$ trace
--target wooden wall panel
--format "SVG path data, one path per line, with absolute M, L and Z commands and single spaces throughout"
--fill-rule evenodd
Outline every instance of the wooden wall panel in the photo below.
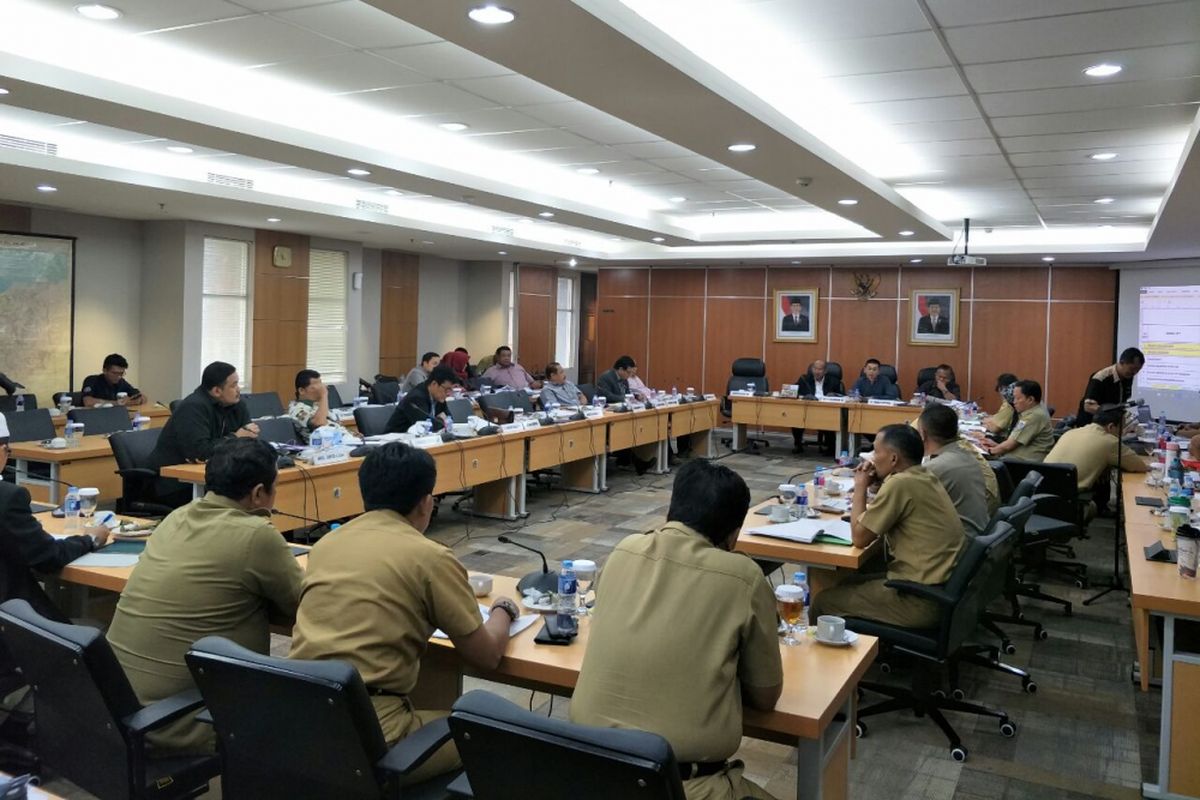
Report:
M 664 268 L 651 271 L 650 286 L 649 293 L 656 297 L 704 297 L 706 293 L 706 270 L 701 268 L 683 269 L 672 269 Z
M 649 276 L 650 270 L 646 268 L 616 268 L 599 270 L 599 278 L 598 293 L 601 298 L 616 296 L 647 296 L 649 289 Z
M 402 377 L 417 363 L 417 334 L 419 299 L 419 256 L 412 254 L 385 250 L 382 254 L 380 328 L 380 373 Z
M 972 378 L 968 392 L 973 397 L 985 395 L 984 404 L 990 407 L 995 404 L 994 395 L 995 377 L 1004 372 L 1010 372 L 1023 379 L 1034 379 L 1045 385 L 1046 374 L 1046 304 L 1033 302 L 999 302 L 977 301 L 974 305 L 974 333 L 972 351 Z
M 1050 270 L 1045 267 L 1005 267 L 1003 268 L 983 268 L 975 270 L 974 285 L 974 297 L 980 299 L 1046 299 L 1048 295 L 1049 278 Z
M 1117 283 L 1119 271 L 1101 267 L 1095 268 L 1059 268 L 1051 270 L 1051 297 L 1055 300 L 1077 300 L 1110 301 L 1117 295 L 1118 289 Z
M 704 391 L 722 394 L 731 373 L 732 362 L 739 357 L 762 357 L 765 320 L 765 304 L 762 298 L 728 299 L 710 297 L 707 301 L 706 311 Z
M 527 265 L 519 265 L 518 284 L 517 336 L 519 345 L 518 362 L 532 374 L 542 374 L 547 363 L 554 360 L 555 340 L 555 302 L 556 272 L 553 268 Z
M 960 295 L 957 345 L 952 347 L 909 344 L 911 293 L 900 302 L 898 374 L 903 399 L 907 399 L 916 389 L 916 376 L 923 367 L 934 367 L 941 363 L 949 364 L 954 370 L 956 378 L 964 393 L 969 393 L 969 340 L 971 333 L 971 320 L 972 306 L 968 297 Z M 945 282 L 938 283 L 922 282 L 914 284 L 914 288 L 956 288 Z M 969 277 L 966 291 L 969 295 Z
M 16 233 L 31 233 L 31 207 L 0 204 L 0 231 Z
M 638 371 L 649 387 L 668 389 L 673 385 L 682 390 L 690 386 L 698 390 L 703 386 L 705 313 L 705 301 L 703 297 L 655 297 L 650 298 L 649 352 L 645 368 Z M 659 282 L 656 274 L 653 282 Z
M 765 358 L 772 387 L 793 382 L 804 373 L 813 360 L 826 358 L 828 350 L 828 325 L 831 302 L 829 297 L 830 267 L 769 268 L 767 278 L 768 312 L 765 317 Z M 812 289 L 818 290 L 817 339 L 816 343 L 802 342 L 774 342 L 775 316 L 774 294 L 777 290 Z
M 832 330 L 829 360 L 841 363 L 844 381 L 848 391 L 857 378 L 863 364 L 869 358 L 875 358 L 884 363 L 894 363 L 896 331 L 896 305 L 894 301 L 874 299 L 865 301 L 857 300 L 833 299 L 831 315 Z
M 256 232 L 253 277 L 253 323 L 252 327 L 250 388 L 256 392 L 276 391 L 285 403 L 293 396 L 295 373 L 306 367 L 310 241 L 307 236 L 272 230 L 260 230 Z M 273 252 L 277 245 L 291 248 L 292 262 L 290 267 L 282 268 L 274 266 Z
M 601 294 L 599 300 L 596 371 L 598 375 L 610 368 L 616 359 L 622 355 L 629 355 L 639 364 L 645 363 L 648 349 L 648 297 L 607 297 Z M 600 274 L 603 281 L 603 270 Z
M 1111 303 L 1081 302 L 1058 302 L 1050 304 L 1050 321 L 1049 334 L 1051 343 L 1048 375 L 1043 387 L 1050 404 L 1055 406 L 1058 417 L 1074 413 L 1090 377 L 1094 372 L 1113 362 L 1113 332 L 1115 328 L 1115 305 Z M 1063 270 L 1055 270 L 1055 281 Z
M 707 297 L 764 297 L 766 274 L 767 270 L 760 268 L 709 268 L 707 280 Z

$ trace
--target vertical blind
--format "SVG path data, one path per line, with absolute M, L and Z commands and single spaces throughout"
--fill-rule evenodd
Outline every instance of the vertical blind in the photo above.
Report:
M 565 368 L 573 367 L 575 330 L 574 317 L 574 279 L 570 277 L 559 277 L 557 281 L 556 316 L 556 360 Z
M 202 364 L 206 365 L 214 361 L 224 361 L 235 365 L 244 384 L 248 380 L 247 337 L 249 253 L 249 242 L 206 237 L 204 241 L 202 305 Z
M 310 253 L 307 343 L 307 367 L 319 371 L 325 384 L 346 382 L 347 372 L 347 274 L 348 256 L 346 252 L 312 249 Z

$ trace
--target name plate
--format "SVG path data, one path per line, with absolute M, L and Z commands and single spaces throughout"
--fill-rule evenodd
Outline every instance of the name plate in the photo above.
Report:
M 849 402 L 849 398 L 845 396 L 824 396 L 818 399 L 819 402 L 836 403 L 844 404 Z
M 729 392 L 729 397 L 755 397 L 754 393 L 747 390 L 734 390 Z
M 704 400 L 708 401 L 712 401 L 717 399 L 716 395 L 711 393 L 705 393 L 703 396 Z
M 583 407 L 582 412 L 585 419 L 602 419 L 604 415 L 604 411 L 603 408 L 593 407 Z
M 524 418 L 521 423 L 522 429 L 525 430 L 538 429 L 542 427 L 542 424 L 540 419 L 536 417 Z
M 643 403 L 637 402 L 627 404 L 630 411 L 635 412 L 645 411 L 647 406 Z
M 438 433 L 424 436 L 414 437 L 410 443 L 411 446 L 422 449 L 426 449 L 444 444 L 441 437 Z
M 879 398 L 869 398 L 867 401 L 868 405 L 891 406 L 893 407 L 905 405 L 903 401 Z
M 514 422 L 510 423 L 501 424 L 499 429 L 502 434 L 519 433 L 525 430 L 524 424 L 521 422 Z
M 315 451 L 309 461 L 310 465 L 315 466 L 344 462 L 349 460 L 349 449 L 342 447 L 333 447 Z

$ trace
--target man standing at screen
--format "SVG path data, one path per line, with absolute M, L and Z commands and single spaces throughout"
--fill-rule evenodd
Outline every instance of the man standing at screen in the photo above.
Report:
M 1130 347 L 1124 350 L 1120 355 L 1117 362 L 1094 373 L 1088 383 L 1079 405 L 1074 427 L 1081 427 L 1091 424 L 1094 416 L 1101 406 L 1123 404 L 1131 398 L 1134 377 L 1140 372 L 1145 363 L 1145 356 L 1139 349 Z

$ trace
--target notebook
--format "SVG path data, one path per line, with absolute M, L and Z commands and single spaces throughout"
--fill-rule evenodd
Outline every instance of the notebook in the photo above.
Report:
M 850 523 L 840 520 L 833 520 L 827 519 L 804 519 L 788 523 L 780 523 L 752 528 L 747 532 L 753 535 L 760 535 L 808 544 L 813 542 L 852 545 Z

